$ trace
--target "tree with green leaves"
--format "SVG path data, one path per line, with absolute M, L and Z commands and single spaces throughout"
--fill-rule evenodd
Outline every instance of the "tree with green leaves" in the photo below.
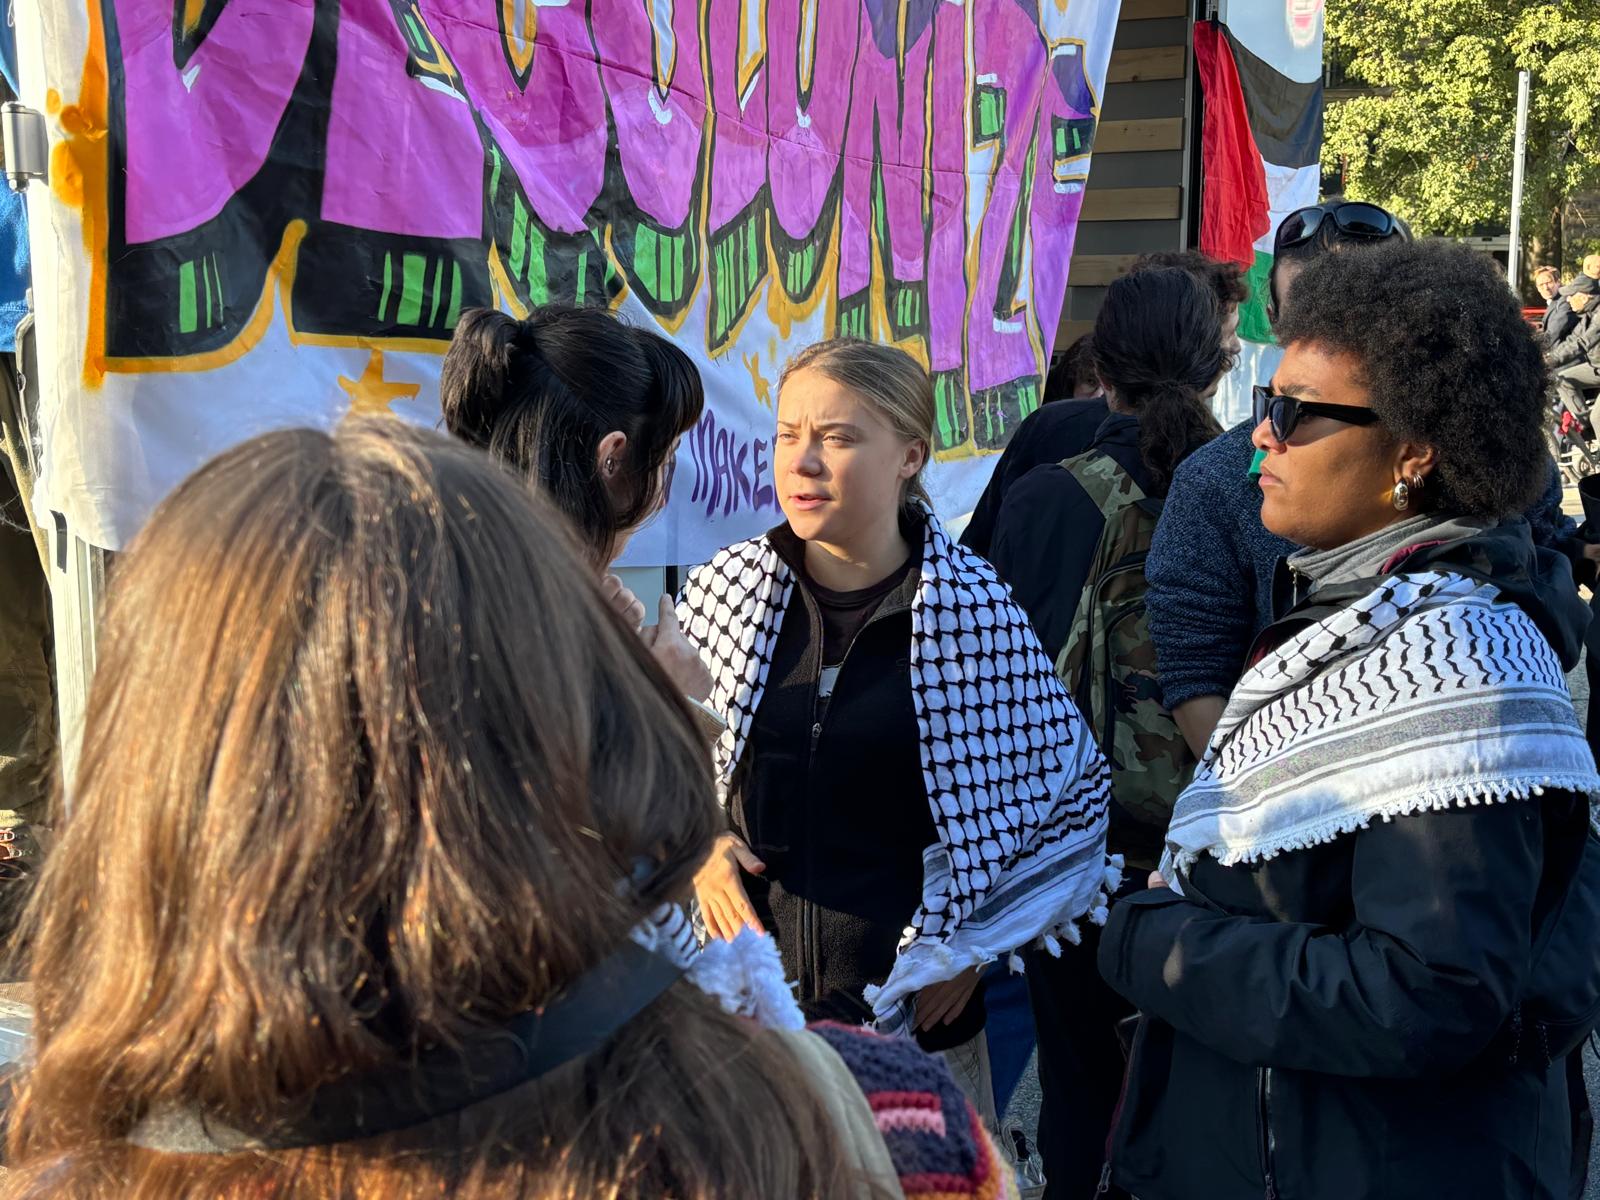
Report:
M 1327 0 L 1326 53 L 1352 87 L 1371 90 L 1327 104 L 1323 158 L 1325 170 L 1343 174 L 1346 195 L 1383 204 L 1405 217 L 1418 235 L 1466 235 L 1480 227 L 1509 225 L 1518 70 L 1532 71 L 1522 225 L 1536 260 L 1573 267 L 1585 251 L 1600 250 L 1600 212 L 1579 214 L 1573 204 L 1583 193 L 1600 191 L 1600 0 Z

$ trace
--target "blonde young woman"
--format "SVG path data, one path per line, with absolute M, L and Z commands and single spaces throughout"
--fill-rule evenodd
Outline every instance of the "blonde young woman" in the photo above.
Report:
M 1045 660 L 1026 618 L 986 563 L 949 539 L 931 514 L 921 480 L 933 434 L 934 402 L 930 378 L 912 358 L 891 347 L 841 339 L 812 346 L 788 364 L 779 388 L 774 481 L 786 521 L 760 538 L 733 546 L 690 576 L 679 618 L 713 674 L 711 705 L 729 726 L 714 752 L 731 826 L 695 883 L 708 931 L 724 939 L 751 925 L 774 935 L 808 1016 L 875 1021 L 881 1030 L 914 1030 L 925 1048 L 945 1051 L 983 1108 L 987 1085 L 978 976 L 984 964 L 1042 938 L 1054 946 L 1086 915 L 1104 916 L 1107 771 L 1090 735 Z
M 165 501 L 119 566 L 105 619 L 69 822 L 27 914 L 36 1018 L 33 1060 L 10 1118 L 3 1196 L 65 1200 L 409 1200 L 447 1195 L 472 1200 L 712 1200 L 916 1197 L 912 1176 L 929 1155 L 975 1197 L 1015 1196 L 995 1150 L 940 1067 L 905 1043 L 840 1030 L 807 1033 L 759 939 L 696 957 L 680 907 L 720 825 L 700 740 L 685 706 L 635 635 L 607 609 L 562 520 L 475 450 L 387 419 L 258 437 L 205 467 Z M 906 1080 L 942 1118 L 944 1136 L 878 1124 L 864 1094 Z

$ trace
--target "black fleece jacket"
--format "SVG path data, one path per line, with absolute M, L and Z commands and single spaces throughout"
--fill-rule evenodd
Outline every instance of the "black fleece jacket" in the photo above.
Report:
M 924 850 L 938 840 L 923 778 L 910 675 L 911 609 L 919 579 L 915 569 L 883 602 L 849 647 L 820 720 L 817 702 L 823 651 L 822 617 L 805 579 L 802 543 L 785 524 L 766 535 L 797 576 L 746 751 L 735 773 L 731 804 L 734 828 L 767 867 L 761 876 L 743 876 L 747 892 L 764 927 L 773 935 L 806 1017 L 858 1023 L 872 1019 L 862 989 L 884 981 L 893 966 L 899 941 L 922 897 Z M 937 1050 L 967 1042 L 984 1026 L 981 988 L 957 1020 L 917 1038 L 925 1049 Z M 907 541 L 920 552 L 924 533 L 907 528 Z

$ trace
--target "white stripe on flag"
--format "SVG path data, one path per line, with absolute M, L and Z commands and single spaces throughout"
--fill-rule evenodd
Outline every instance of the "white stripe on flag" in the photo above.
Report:
M 1245 341 L 1237 365 L 1224 378 L 1211 403 L 1213 412 L 1225 430 L 1251 416 L 1251 389 L 1256 383 L 1268 384 L 1282 356 L 1281 348 L 1274 344 L 1264 344 Z
M 1297 209 L 1316 205 L 1319 199 L 1320 181 L 1320 168 L 1316 165 L 1296 168 L 1281 166 L 1264 161 L 1271 224 L 1267 233 L 1254 244 L 1256 249 L 1268 254 L 1273 252 L 1275 231 L 1284 218 Z

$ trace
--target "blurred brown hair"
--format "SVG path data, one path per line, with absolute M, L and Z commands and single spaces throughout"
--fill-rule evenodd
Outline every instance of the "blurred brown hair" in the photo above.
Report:
M 259 436 L 206 466 L 165 500 L 121 565 L 108 603 L 69 818 L 25 918 L 32 938 L 36 1058 L 12 1116 L 5 1195 L 69 1197 L 824 1197 L 838 1194 L 839 1157 L 825 1117 L 786 1049 L 680 980 L 594 1054 L 457 1113 L 389 1136 L 305 1149 L 211 1155 L 163 1154 L 130 1146 L 125 1135 L 151 1109 L 175 1104 L 243 1128 L 302 1106 L 320 1084 L 410 1060 L 423 1047 L 461 1041 L 540 1005 L 613 950 L 656 903 L 684 896 L 720 825 L 706 754 L 684 709 L 636 637 L 607 609 L 560 518 L 475 450 L 383 418 L 352 421 L 332 435 L 302 429 Z M 641 857 L 653 865 L 635 892 L 619 886 Z
M 1225 315 L 1228 309 L 1242 304 L 1249 299 L 1250 292 L 1244 271 L 1235 263 L 1214 258 L 1198 250 L 1154 251 L 1139 256 L 1130 267 L 1130 273 L 1164 269 L 1178 269 L 1187 271 L 1208 288 L 1215 302 L 1219 316 Z

